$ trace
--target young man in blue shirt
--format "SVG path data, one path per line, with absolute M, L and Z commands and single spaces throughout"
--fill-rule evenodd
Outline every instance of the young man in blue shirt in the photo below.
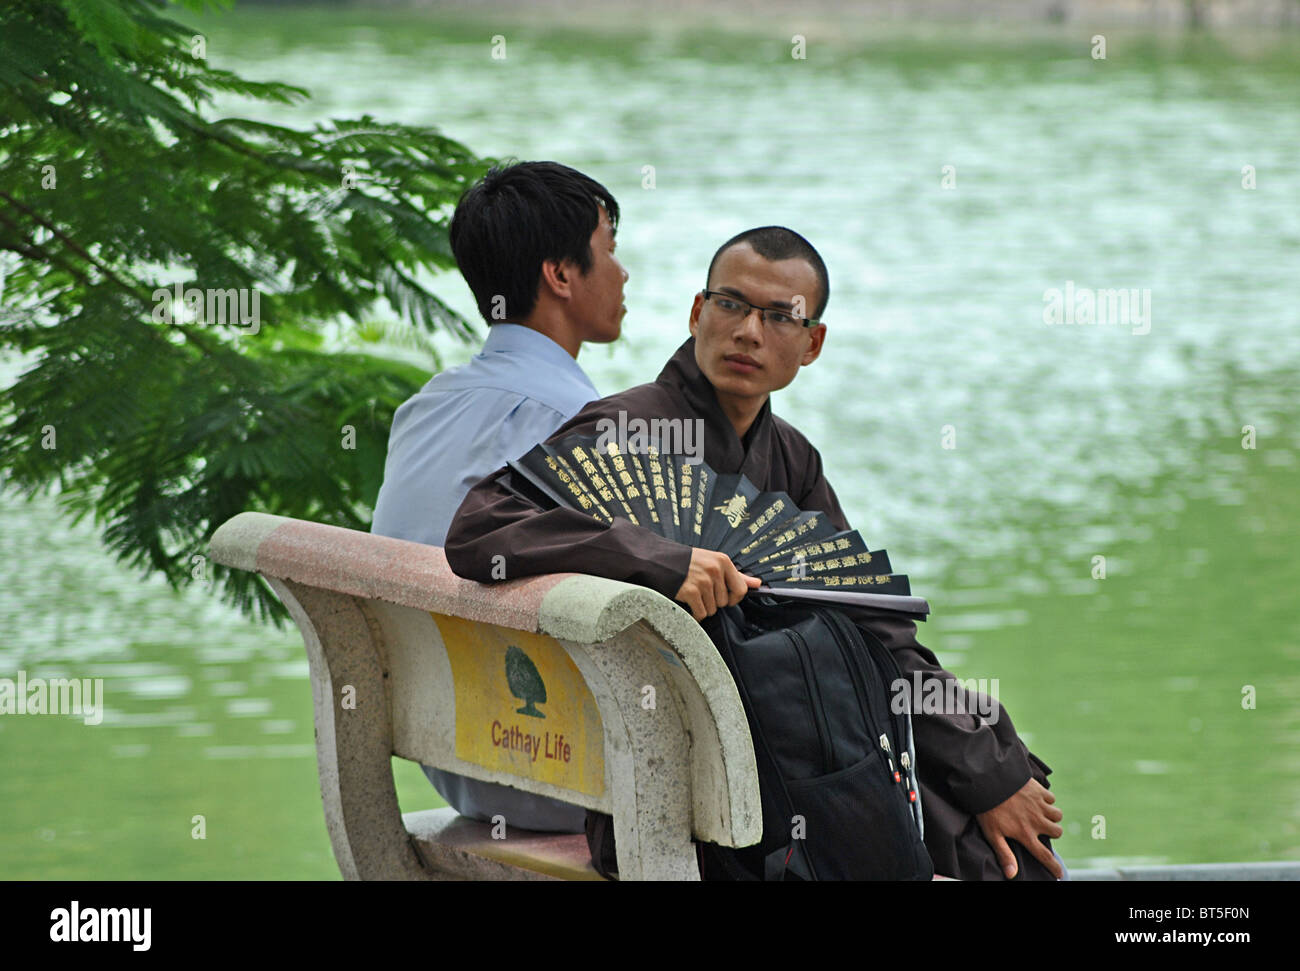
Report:
M 614 254 L 619 208 L 609 191 L 585 175 L 555 162 L 525 162 L 492 169 L 460 199 L 449 230 L 453 253 L 490 331 L 483 347 L 466 365 L 437 374 L 394 414 L 385 469 L 372 524 L 372 533 L 441 546 L 457 508 L 474 483 L 545 439 L 599 394 L 576 361 L 583 342 L 608 343 L 618 338 L 624 313 L 623 286 L 629 276 Z M 567 803 L 425 767 L 424 771 L 441 795 L 461 814 L 486 821 L 500 813 L 513 826 L 541 831 L 583 832 L 585 810 Z

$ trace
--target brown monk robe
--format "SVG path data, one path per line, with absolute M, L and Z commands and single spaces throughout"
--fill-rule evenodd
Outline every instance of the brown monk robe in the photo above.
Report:
M 473 487 L 460 506 L 446 539 L 447 560 L 456 574 L 483 582 L 493 581 L 493 556 L 504 555 L 508 577 L 577 571 L 649 586 L 672 600 L 686 577 L 692 549 L 622 519 L 608 524 L 570 507 L 541 510 L 494 481 L 501 469 Z M 1009 799 L 1032 777 L 1045 787 L 1050 769 L 1025 748 L 1003 706 L 985 697 L 972 698 L 957 685 L 943 685 L 945 698 L 955 689 L 967 712 L 997 710 L 996 722 L 971 714 L 912 714 L 927 847 L 937 874 L 969 880 L 1006 878 L 975 817 Z M 703 419 L 704 462 L 720 474 L 741 472 L 762 490 L 787 492 L 802 511 L 824 510 L 840 530 L 851 528 L 823 471 L 820 454 L 797 429 L 770 412 L 770 399 L 741 440 L 720 406 L 713 388 L 696 364 L 693 336 L 678 349 L 655 381 L 588 404 L 547 441 L 578 433 L 598 437 L 597 420 L 625 413 L 627 418 Z M 847 610 L 856 623 L 874 633 L 892 652 L 905 679 L 921 671 L 923 688 L 930 679 L 955 680 L 938 662 L 934 654 L 917 642 L 914 622 L 886 611 L 855 608 Z M 1015 840 L 1007 840 L 1019 865 L 1016 879 L 1054 880 L 1052 874 Z

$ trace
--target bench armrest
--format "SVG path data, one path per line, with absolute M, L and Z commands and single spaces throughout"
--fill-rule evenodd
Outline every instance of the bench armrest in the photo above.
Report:
M 698 623 L 680 607 L 649 588 L 582 574 L 555 574 L 485 585 L 452 574 L 441 548 L 315 523 L 246 511 L 221 526 L 210 541 L 210 556 L 220 564 L 264 575 L 291 610 L 307 645 L 317 699 L 317 733 L 323 792 L 354 754 L 345 752 L 334 682 L 366 680 L 356 658 L 345 658 L 348 644 L 365 644 L 366 662 L 382 674 L 375 692 L 385 700 L 385 724 L 371 726 L 384 740 L 369 746 L 412 758 L 404 749 L 433 753 L 427 764 L 546 795 L 557 795 L 555 788 L 525 777 L 510 778 L 451 759 L 449 742 L 426 749 L 429 721 L 407 715 L 411 693 L 387 684 L 389 670 L 403 673 L 402 652 L 427 655 L 432 649 L 427 642 L 402 646 L 411 622 L 392 620 L 413 612 L 438 615 L 554 638 L 572 655 L 597 700 L 604 726 L 610 790 L 604 798 L 572 801 L 613 812 L 620 849 L 620 872 L 629 876 L 680 875 L 684 849 L 672 848 L 673 865 L 657 870 L 654 862 L 671 830 L 718 843 L 749 846 L 761 837 L 761 811 L 752 743 L 744 710 L 729 671 Z M 665 707 L 679 718 L 647 718 L 629 698 L 629 689 L 664 680 L 663 671 L 671 673 Z M 663 764 L 684 759 L 689 763 L 679 785 Z M 656 818 L 675 819 L 661 834 Z M 632 846 L 625 866 L 624 842 Z

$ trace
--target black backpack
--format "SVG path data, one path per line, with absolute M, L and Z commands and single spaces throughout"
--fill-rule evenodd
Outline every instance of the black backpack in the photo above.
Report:
M 749 722 L 755 750 L 763 817 L 763 838 L 757 846 L 736 849 L 698 843 L 701 878 L 730 880 L 930 880 L 935 872 L 922 840 L 922 824 L 909 710 L 893 711 L 890 688 L 901 677 L 897 664 L 879 639 L 861 630 L 835 607 L 750 595 L 738 606 L 721 609 L 702 623 L 734 677 Z M 614 861 L 613 828 L 607 815 L 588 813 L 588 839 L 596 867 L 607 874 Z

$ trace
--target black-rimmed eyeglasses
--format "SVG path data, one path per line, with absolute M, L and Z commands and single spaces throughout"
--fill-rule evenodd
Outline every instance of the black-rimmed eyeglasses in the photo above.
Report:
M 705 289 L 701 291 L 706 301 L 711 301 L 723 317 L 730 320 L 741 320 L 757 309 L 765 326 L 782 335 L 791 336 L 804 328 L 808 328 L 821 324 L 820 320 L 800 316 L 788 310 L 766 307 L 760 307 L 730 293 Z

